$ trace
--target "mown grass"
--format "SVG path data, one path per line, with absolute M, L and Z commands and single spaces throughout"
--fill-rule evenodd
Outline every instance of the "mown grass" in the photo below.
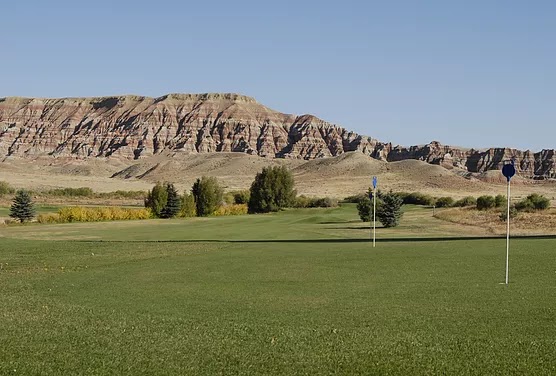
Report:
M 556 269 L 554 239 L 512 239 L 510 286 L 501 285 L 504 279 L 505 244 L 503 239 L 420 241 L 381 241 L 374 250 L 367 240 L 369 232 L 346 207 L 338 209 L 309 209 L 270 215 L 134 223 L 73 224 L 50 226 L 25 226 L 0 229 L 0 314 L 2 325 L 0 332 L 0 374 L 410 374 L 556 374 Z M 416 224 L 406 224 L 400 235 L 415 237 Z M 94 241 L 79 241 L 92 236 Z
M 45 205 L 34 205 L 37 214 L 52 213 L 58 211 L 61 206 Z M 0 217 L 7 217 L 9 216 L 10 208 L 9 206 L 0 206 Z

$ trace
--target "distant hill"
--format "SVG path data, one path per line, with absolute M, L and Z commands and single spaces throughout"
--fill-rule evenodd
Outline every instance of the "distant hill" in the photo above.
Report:
M 446 146 L 434 141 L 426 145 L 407 147 L 397 146 L 355 133 L 310 115 L 288 115 L 269 109 L 252 98 L 237 94 L 213 94 L 171 94 L 156 98 L 137 96 L 122 96 L 91 98 L 70 98 L 50 99 L 9 97 L 0 99 L 0 158 L 72 157 L 82 159 L 102 158 L 132 160 L 174 152 L 193 154 L 224 152 L 244 153 L 272 159 L 277 158 L 311 160 L 337 156 L 354 151 L 381 161 L 393 162 L 411 159 L 474 173 L 500 168 L 507 160 L 514 160 L 519 173 L 525 176 L 556 177 L 555 150 L 543 150 L 539 152 L 522 151 L 508 148 L 492 148 L 484 151 Z

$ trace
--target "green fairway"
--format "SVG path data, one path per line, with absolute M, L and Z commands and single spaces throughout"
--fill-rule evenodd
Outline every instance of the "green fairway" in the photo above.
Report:
M 382 239 L 373 250 L 367 224 L 359 223 L 351 205 L 343 208 L 295 210 L 269 215 L 179 220 L 160 220 L 86 224 L 35 225 L 0 228 L 0 318 L 0 374 L 366 374 L 478 374 L 556 374 L 556 239 L 512 239 L 510 285 L 499 284 L 504 281 L 505 239 L 426 240 L 443 234 L 458 236 L 458 229 L 426 215 L 424 209 L 410 208 L 399 229 L 378 229 Z
M 61 206 L 43 205 L 34 205 L 37 214 L 52 213 L 58 211 L 59 207 Z M 9 216 L 10 208 L 8 207 L 4 207 L 0 206 L 0 217 L 7 217 Z

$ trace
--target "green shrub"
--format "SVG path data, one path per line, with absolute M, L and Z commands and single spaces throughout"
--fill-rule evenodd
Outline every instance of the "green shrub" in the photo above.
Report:
M 450 207 L 454 205 L 454 199 L 451 197 L 441 197 L 437 199 L 436 200 L 435 206 L 439 208 L 444 207 Z
M 407 193 L 397 194 L 402 200 L 403 204 L 407 204 L 422 205 L 430 206 L 435 205 L 435 198 L 429 195 L 417 192 L 413 192 L 408 194 Z
M 356 204 L 366 197 L 368 197 L 366 194 L 362 193 L 360 194 L 354 195 L 345 197 L 342 201 L 342 202 L 347 203 L 354 203 Z
M 249 213 L 264 213 L 277 211 L 290 206 L 294 205 L 295 201 L 296 193 L 294 189 L 294 183 L 293 176 L 289 170 L 284 166 L 278 167 L 265 167 L 261 172 L 256 175 L 255 179 L 250 188 L 250 197 L 248 205 Z
M 544 196 L 537 194 L 531 194 L 524 199 L 516 203 L 515 206 L 518 211 L 522 211 L 543 210 L 550 208 L 550 200 Z
M 15 193 L 15 189 L 8 184 L 8 183 L 4 181 L 0 181 L 0 195 L 11 194 Z
M 484 195 L 477 198 L 477 202 L 476 206 L 478 210 L 485 210 L 490 209 L 495 207 L 495 197 L 486 195 Z
M 302 195 L 296 197 L 295 202 L 293 206 L 297 208 L 315 208 L 319 207 L 323 208 L 334 207 L 338 206 L 338 200 L 329 197 L 317 198 L 313 198 Z
M 153 189 L 147 193 L 147 196 L 144 201 L 144 206 L 152 211 L 155 217 L 160 217 L 162 211 L 166 205 L 168 200 L 168 194 L 167 187 L 161 183 L 157 182 Z
M 247 204 L 249 203 L 250 195 L 250 191 L 248 190 L 242 190 L 240 191 L 235 191 L 233 195 L 235 204 Z
M 223 197 L 223 201 L 224 203 L 229 205 L 234 204 L 248 204 L 250 195 L 249 190 L 235 190 L 237 191 L 232 191 L 224 193 Z
M 457 207 L 461 207 L 476 206 L 477 202 L 477 200 L 475 197 L 471 196 L 468 196 L 456 201 L 453 205 L 453 206 Z
M 310 207 L 311 202 L 311 198 L 304 195 L 300 195 L 295 198 L 295 202 L 293 206 L 296 208 L 306 208 Z
M 363 222 L 370 222 L 371 218 L 372 218 L 373 204 L 369 198 L 370 197 L 364 196 L 363 196 L 357 204 L 358 215 Z
M 223 197 L 223 190 L 218 183 L 217 178 L 204 176 L 201 178 L 196 180 L 192 188 L 192 193 L 194 197 L 196 205 L 196 212 L 198 216 L 206 216 L 211 215 L 222 205 Z
M 500 194 L 495 196 L 495 207 L 501 207 L 506 206 L 507 202 L 507 199 L 505 195 L 500 195 Z
M 333 207 L 337 207 L 339 202 L 335 199 L 328 197 L 324 197 L 322 198 L 318 198 L 313 201 L 312 207 L 328 208 Z

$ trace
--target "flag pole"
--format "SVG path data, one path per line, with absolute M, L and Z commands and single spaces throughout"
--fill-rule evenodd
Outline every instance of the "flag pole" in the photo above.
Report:
M 506 248 L 506 269 L 505 284 L 508 285 L 509 281 L 509 246 L 510 224 L 510 179 L 508 179 L 507 184 L 507 227 Z
M 505 164 L 502 168 L 502 174 L 506 177 L 507 181 L 507 216 L 506 220 L 507 224 L 506 249 L 506 267 L 505 284 L 508 285 L 509 281 L 509 253 L 510 219 L 510 179 L 514 176 L 516 172 L 513 160 L 509 163 Z
M 376 237 L 376 185 L 373 190 L 373 248 L 375 247 Z

